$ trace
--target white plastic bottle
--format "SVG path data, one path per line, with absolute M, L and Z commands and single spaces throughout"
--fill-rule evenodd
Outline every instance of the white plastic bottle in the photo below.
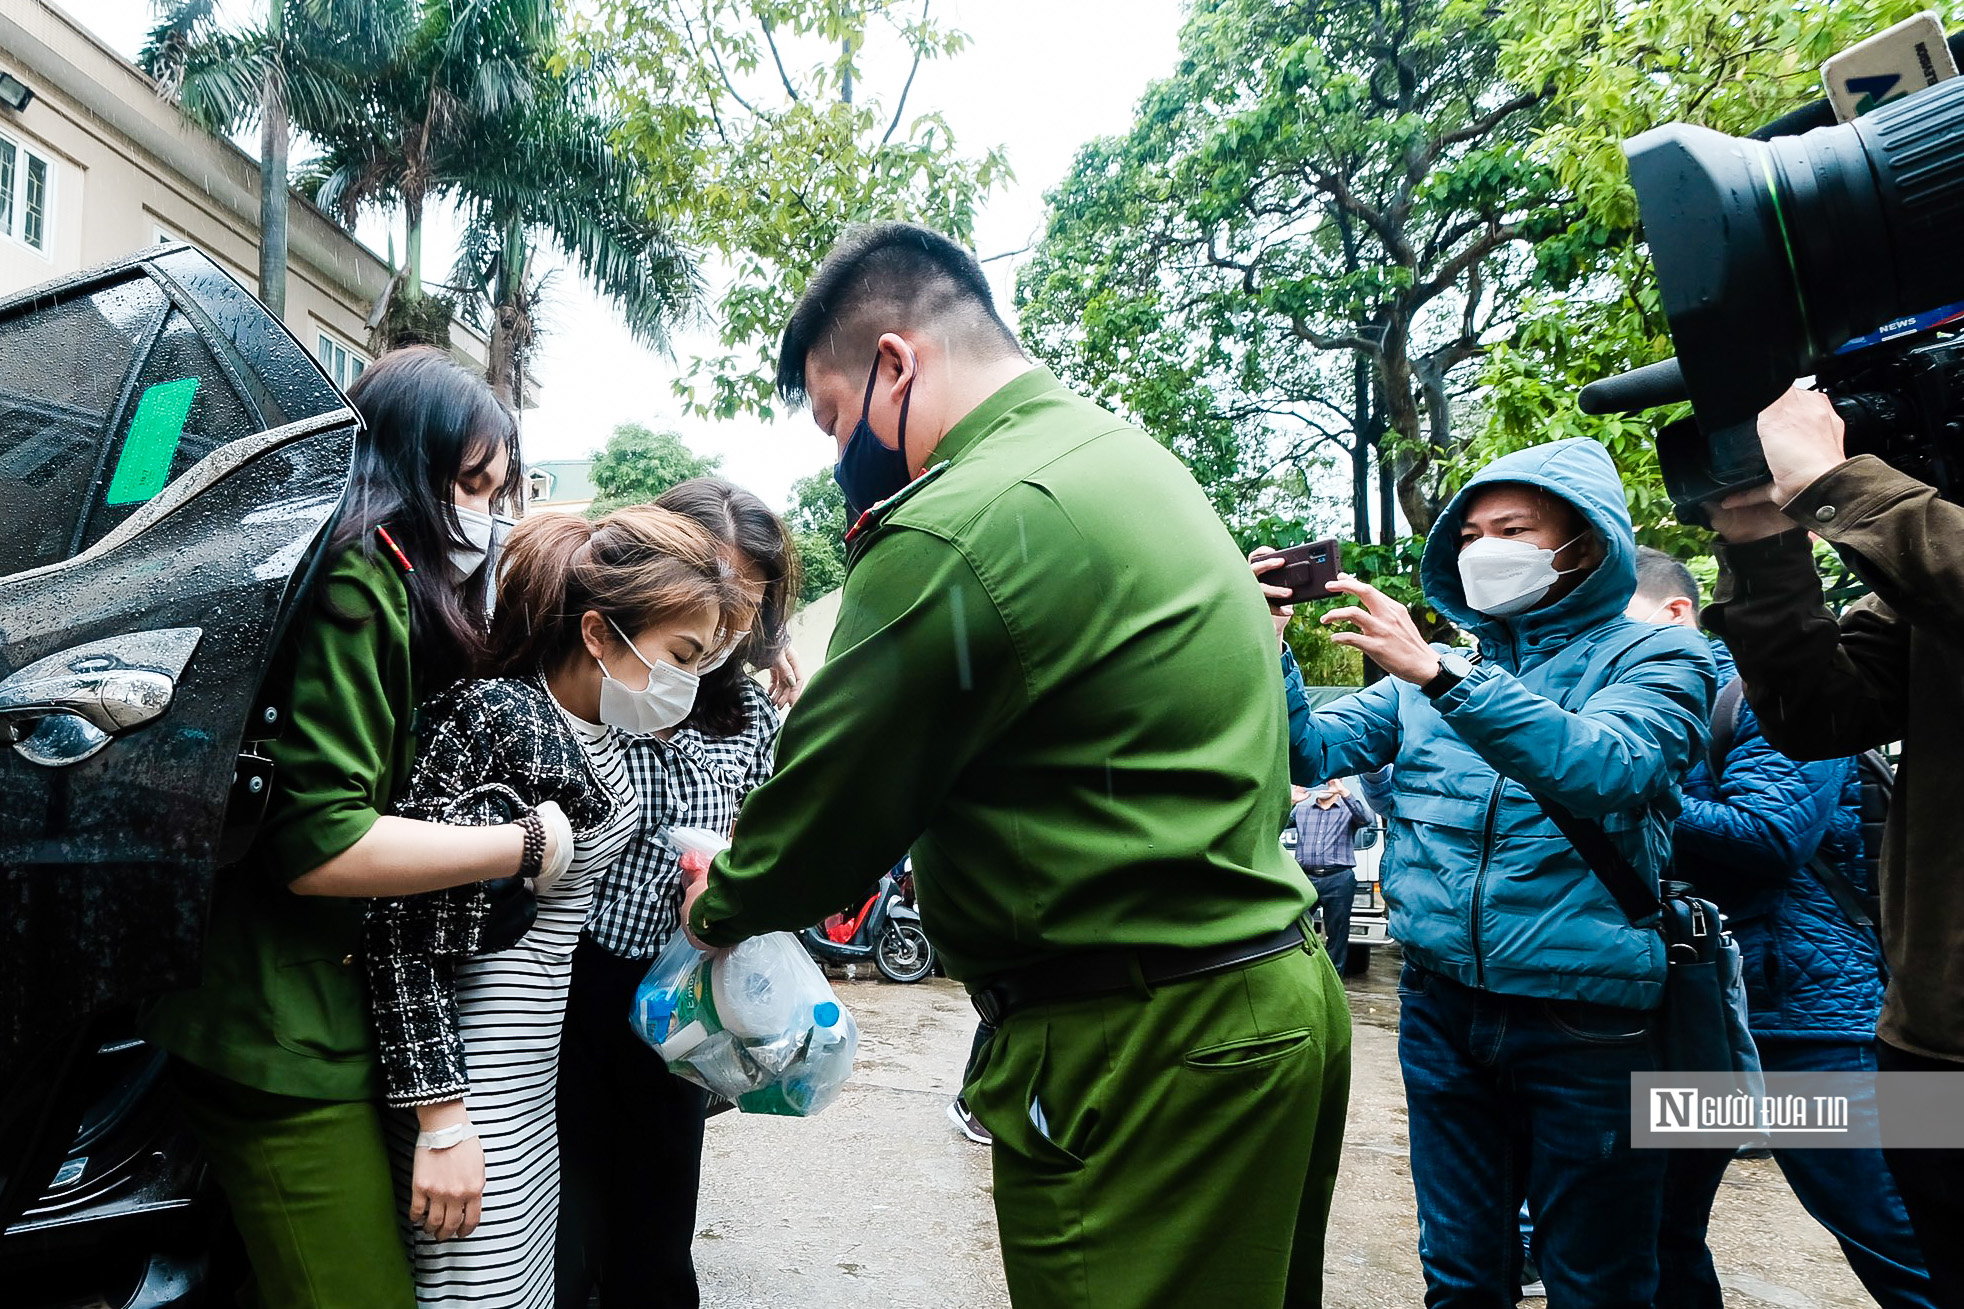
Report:
M 806 978 L 797 965 L 806 961 L 801 948 L 792 943 L 800 958 L 784 958 L 783 945 L 790 940 L 779 933 L 744 941 L 711 964 L 711 980 L 715 1009 L 724 1029 L 746 1040 L 768 1041 L 785 1036 L 799 1026 L 810 1002 L 805 996 Z

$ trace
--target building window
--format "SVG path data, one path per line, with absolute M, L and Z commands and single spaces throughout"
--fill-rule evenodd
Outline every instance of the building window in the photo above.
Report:
M 336 386 L 345 391 L 364 370 L 368 361 L 358 352 L 323 331 L 318 335 L 317 358 Z
M 53 167 L 47 159 L 32 152 L 16 141 L 0 136 L 0 233 L 39 251 L 46 251 L 50 222 L 53 182 Z

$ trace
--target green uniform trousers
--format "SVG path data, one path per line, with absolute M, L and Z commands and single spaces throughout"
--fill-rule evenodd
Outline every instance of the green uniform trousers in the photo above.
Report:
M 1163 1309 L 1208 1304 L 1248 1309 L 1321 1306 L 1325 1229 L 1339 1164 L 1350 1074 L 1351 1028 L 1342 985 L 1322 948 L 1314 946 L 1246 967 L 1134 992 L 1032 1007 L 1012 1015 L 980 1053 L 964 1096 L 994 1137 L 994 1192 L 1008 1285 L 1016 1309 Z
M 268 1309 L 414 1309 L 415 1295 L 401 1234 L 378 1104 L 371 1101 L 325 1101 L 266 1093 L 174 1060 L 173 1069 L 184 1112 L 227 1199 L 252 1268 L 254 1287 L 242 1302 Z

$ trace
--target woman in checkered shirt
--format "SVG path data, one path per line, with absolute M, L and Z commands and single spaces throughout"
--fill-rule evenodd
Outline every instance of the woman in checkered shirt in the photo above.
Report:
M 754 588 L 759 604 L 748 631 L 727 631 L 705 667 L 692 714 L 677 729 L 636 739 L 627 752 L 628 769 L 643 808 L 640 829 L 602 880 L 576 954 L 557 1088 L 563 1186 L 557 1250 L 558 1309 L 585 1309 L 596 1285 L 603 1306 L 623 1302 L 692 1307 L 699 1302 L 692 1253 L 707 1093 L 673 1074 L 625 1021 L 635 989 L 653 959 L 677 930 L 684 881 L 677 853 L 662 840 L 663 828 L 688 826 L 730 833 L 740 802 L 771 772 L 781 708 L 795 701 L 800 679 L 789 653 L 788 620 L 800 586 L 795 552 L 784 522 L 753 494 L 721 479 L 699 477 L 665 492 L 656 505 L 695 520 L 722 543 L 734 568 Z M 773 686 L 768 693 L 748 671 L 767 669 Z

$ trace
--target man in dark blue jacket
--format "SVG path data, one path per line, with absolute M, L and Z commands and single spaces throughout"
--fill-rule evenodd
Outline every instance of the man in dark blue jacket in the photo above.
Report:
M 1861 878 L 1860 788 L 1853 759 L 1801 763 L 1781 754 L 1766 741 L 1751 707 L 1743 702 L 1717 777 L 1704 760 L 1689 771 L 1673 840 L 1674 872 L 1718 904 L 1742 952 L 1752 1032 L 1767 1072 L 1876 1071 L 1875 1027 L 1882 1001 L 1883 964 L 1873 935 L 1852 923 L 1807 865 L 1818 852 L 1857 879 Z M 1880 1150 L 1781 1148 L 1774 1155 L 1804 1207 L 1836 1237 L 1857 1276 L 1883 1309 L 1934 1309 L 1930 1280 L 1899 1192 Z M 1659 1253 L 1661 1278 L 1656 1309 L 1722 1309 L 1723 1302 L 1705 1239 L 1711 1208 L 1732 1153 L 1729 1149 L 1672 1151 Z M 1637 588 L 1627 616 L 1696 630 L 1700 596 L 1696 581 L 1680 562 L 1654 549 L 1638 550 Z M 1712 642 L 1722 684 L 1736 675 L 1722 643 Z
M 1704 749 L 1716 673 L 1697 634 L 1631 621 L 1624 612 L 1635 586 L 1635 537 L 1618 472 L 1601 444 L 1577 438 L 1516 452 L 1486 467 L 1459 493 L 1430 530 L 1420 572 L 1429 604 L 1479 639 L 1479 653 L 1426 644 L 1405 608 L 1353 578 L 1334 584 L 1359 602 L 1323 618 L 1391 676 L 1313 713 L 1287 658 L 1292 777 L 1303 783 L 1392 764 L 1381 880 L 1393 935 L 1403 946 L 1399 1047 L 1408 1106 L 1420 1249 L 1431 1309 L 1489 1309 L 1514 1303 L 1520 1283 L 1519 1204 L 1530 1198 L 1539 1221 L 1535 1253 L 1552 1302 L 1601 1309 L 1652 1309 L 1657 1283 L 1656 1243 L 1666 1158 L 1630 1143 L 1631 1074 L 1655 1069 L 1649 1036 L 1665 978 L 1664 946 L 1655 927 L 1634 925 L 1537 803 L 1537 794 L 1595 822 L 1651 884 L 1667 861 L 1678 779 Z

